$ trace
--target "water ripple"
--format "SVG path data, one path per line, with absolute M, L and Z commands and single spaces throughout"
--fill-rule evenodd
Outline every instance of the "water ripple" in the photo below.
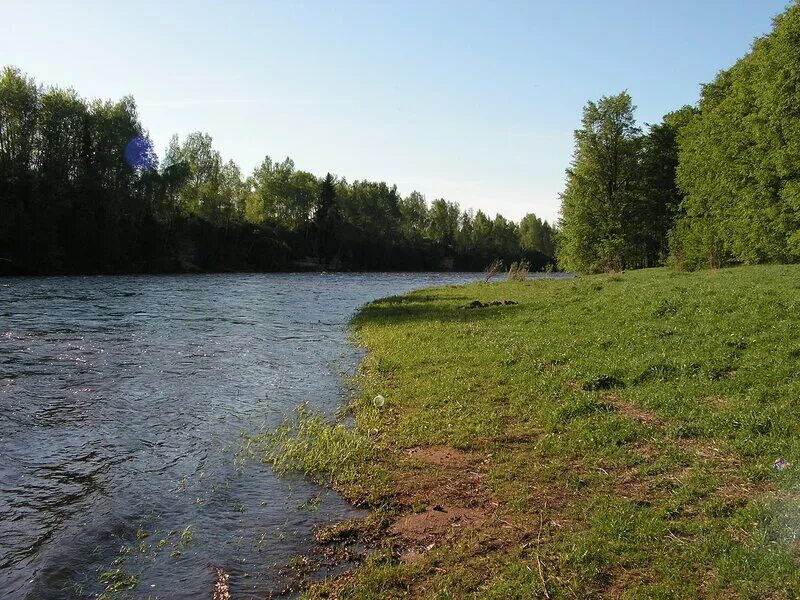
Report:
M 339 374 L 353 371 L 361 353 L 348 344 L 345 325 L 357 307 L 369 300 L 432 284 L 447 284 L 476 278 L 471 275 L 365 275 L 280 274 L 138 277 L 17 278 L 4 280 L 0 288 L 0 596 L 5 600 L 91 598 L 105 589 L 98 576 L 120 558 L 127 572 L 140 577 L 138 592 L 176 600 L 209 596 L 213 580 L 212 565 L 228 569 L 237 599 L 261 597 L 281 587 L 276 568 L 307 546 L 316 523 L 353 514 L 340 499 L 299 478 L 279 480 L 257 462 L 237 471 L 233 459 L 243 432 L 274 424 L 303 400 L 330 414 L 345 395 Z M 322 492 L 320 510 L 312 513 L 296 508 Z M 191 527 L 192 542 L 180 546 L 180 532 Z

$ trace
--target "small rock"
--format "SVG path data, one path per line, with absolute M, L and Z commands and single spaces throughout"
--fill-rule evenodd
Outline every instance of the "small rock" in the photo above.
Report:
M 487 303 L 483 303 L 479 300 L 475 300 L 470 303 L 463 308 L 470 309 L 483 308 L 487 307 L 498 306 L 506 306 L 517 305 L 518 303 L 514 301 L 510 300 L 500 300 L 492 301 Z

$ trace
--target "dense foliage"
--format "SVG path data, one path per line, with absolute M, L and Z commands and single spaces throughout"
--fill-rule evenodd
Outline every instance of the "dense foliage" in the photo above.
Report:
M 585 108 L 582 122 L 583 128 L 575 132 L 576 149 L 573 165 L 567 172 L 567 187 L 562 197 L 562 228 L 560 260 L 567 269 L 582 271 L 618 270 L 631 264 L 633 250 L 633 210 L 637 203 L 637 157 L 639 149 L 639 129 L 635 126 L 631 98 L 626 92 L 618 96 L 602 98 L 599 103 L 589 102 Z
M 626 91 L 616 96 L 604 97 L 597 102 L 589 102 L 584 110 L 582 128 L 575 132 L 576 146 L 573 163 L 567 171 L 567 185 L 562 197 L 562 217 L 560 224 L 559 263 L 567 270 L 585 272 L 618 271 L 624 269 L 656 266 L 666 261 L 668 250 L 668 236 L 683 195 L 675 184 L 675 174 L 678 161 L 678 133 L 696 111 L 689 106 L 665 117 L 662 123 L 650 126 L 646 134 L 636 125 L 632 100 Z
M 653 266 L 669 262 L 688 269 L 771 262 L 795 262 L 800 260 L 800 4 L 795 3 L 775 21 L 773 32 L 755 42 L 751 51 L 731 68 L 721 72 L 713 82 L 704 86 L 698 108 L 686 107 L 666 116 L 661 124 L 652 125 L 644 135 L 635 124 L 631 97 L 625 92 L 586 105 L 581 128 L 575 133 L 576 149 L 563 196 L 559 261 L 564 269 L 587 272 L 607 271 Z
M 795 262 L 800 260 L 800 5 L 796 4 L 776 20 L 773 33 L 755 42 L 751 52 L 703 88 L 699 116 L 690 123 L 682 134 L 678 182 L 686 194 L 680 219 L 672 236 L 672 249 L 676 260 L 691 268 L 730 263 Z
M 117 102 L 85 101 L 72 89 L 44 88 L 11 67 L 0 74 L 0 273 L 71 273 L 218 270 L 355 269 L 481 269 L 496 257 L 508 263 L 524 257 L 537 269 L 554 261 L 553 227 L 529 214 L 520 226 L 498 215 L 493 219 L 481 212 L 462 211 L 456 203 L 438 199 L 429 206 L 418 191 L 402 197 L 395 187 L 382 182 L 341 180 L 329 175 L 321 179 L 297 168 L 290 158 L 278 163 L 267 157 L 247 178 L 233 161 L 224 161 L 207 134 L 193 133 L 182 140 L 174 136 L 160 162 L 138 117 L 134 100 L 128 96 Z

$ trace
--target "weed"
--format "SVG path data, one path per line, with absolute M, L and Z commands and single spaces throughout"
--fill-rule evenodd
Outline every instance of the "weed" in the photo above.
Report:
M 654 312 L 655 317 L 663 317 L 669 315 L 674 315 L 678 313 L 680 309 L 680 303 L 676 301 L 667 299 L 662 301 L 656 310 Z
M 181 533 L 180 540 L 180 545 L 184 547 L 188 546 L 191 542 L 194 534 L 192 526 L 188 525 Z
M 503 269 L 503 263 L 501 259 L 496 259 L 484 268 L 484 281 L 488 282 L 494 277 L 500 273 Z
M 128 573 L 121 567 L 111 571 L 107 571 L 100 574 L 100 581 L 106 584 L 105 595 L 122 591 L 131 590 L 135 589 L 138 584 L 139 577 Z
M 679 373 L 678 369 L 671 365 L 664 363 L 656 364 L 650 366 L 634 378 L 633 383 L 636 385 L 652 381 L 664 382 L 669 381 L 677 377 Z
M 530 263 L 522 258 L 520 261 L 511 263 L 508 272 L 508 281 L 526 281 L 530 268 Z
M 263 461 L 271 465 L 277 473 L 299 472 L 326 482 L 334 483 L 355 479 L 359 469 L 370 457 L 373 445 L 365 438 L 341 424 L 331 424 L 320 415 L 311 412 L 303 405 L 297 409 L 294 420 L 287 421 L 277 429 L 265 431 L 250 439 L 248 443 L 251 451 L 257 449 Z

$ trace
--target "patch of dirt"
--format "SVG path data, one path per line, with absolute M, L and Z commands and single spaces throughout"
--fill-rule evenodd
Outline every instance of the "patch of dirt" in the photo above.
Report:
M 619 414 L 634 419 L 643 423 L 658 425 L 662 425 L 664 421 L 652 413 L 646 410 L 627 403 L 619 403 L 617 407 Z
M 396 482 L 396 488 L 400 492 L 398 496 L 399 504 L 411 507 L 445 505 L 456 507 L 462 506 L 471 507 L 489 505 L 490 501 L 488 491 L 484 484 L 489 458 L 481 453 L 460 451 L 450 447 L 438 446 L 412 448 L 406 451 L 401 463 L 403 467 L 398 475 L 401 479 Z
M 694 455 L 703 461 L 707 462 L 714 466 L 716 471 L 734 471 L 739 469 L 743 463 L 742 458 L 722 449 L 717 445 L 707 440 L 696 438 L 682 438 L 675 441 L 678 446 Z
M 755 482 L 745 477 L 741 472 L 745 462 L 743 458 L 732 453 L 707 440 L 690 438 L 676 441 L 680 447 L 696 456 L 706 469 L 720 476 L 721 482 L 712 495 L 731 505 L 740 505 L 753 499 L 776 493 L 777 489 L 775 483 L 767 480 Z
M 491 518 L 498 505 L 493 499 L 485 484 L 488 457 L 482 453 L 461 451 L 448 446 L 413 447 L 405 451 L 403 477 L 397 484 L 399 491 L 398 504 L 406 509 L 385 531 L 401 546 L 400 554 L 401 560 L 417 560 L 434 546 L 449 542 L 462 534 L 465 529 L 479 528 Z
M 666 496 L 667 492 L 660 488 L 662 482 L 660 477 L 651 477 L 641 474 L 638 469 L 630 468 L 617 473 L 613 473 L 614 481 L 614 491 L 621 497 L 641 503 L 649 503 L 656 499 L 660 499 Z
M 491 444 L 501 444 L 505 446 L 510 445 L 514 446 L 519 445 L 525 445 L 532 444 L 540 440 L 544 434 L 540 431 L 535 433 L 510 434 L 497 436 L 490 438 Z
M 729 397 L 725 396 L 718 395 L 716 396 L 708 396 L 702 399 L 703 401 L 713 405 L 722 407 L 730 404 L 731 400 Z
M 641 408 L 629 402 L 623 400 L 618 396 L 614 394 L 604 394 L 601 398 L 615 408 L 619 414 L 633 419 L 643 423 L 654 425 L 664 425 L 665 421 L 650 411 Z
M 470 462 L 470 456 L 463 452 L 453 448 L 445 446 L 433 446 L 431 447 L 415 447 L 407 450 L 406 454 L 422 461 L 426 463 L 446 467 L 461 467 Z
M 438 505 L 428 508 L 420 513 L 412 513 L 404 516 L 397 520 L 388 530 L 390 534 L 397 535 L 416 544 L 437 540 L 446 536 L 453 528 L 465 526 L 478 526 L 487 519 L 487 511 L 482 508 L 450 507 Z
M 608 598 L 617 600 L 621 598 L 632 589 L 642 585 L 648 578 L 646 572 L 640 572 L 636 570 L 627 570 L 623 569 L 618 572 L 611 575 L 611 583 L 603 595 Z
M 752 483 L 740 478 L 736 478 L 725 481 L 714 493 L 714 496 L 719 498 L 729 504 L 735 506 L 740 506 L 754 498 L 763 498 L 764 493 L 771 493 L 775 491 L 775 487 L 766 483 L 761 483 L 757 486 Z

